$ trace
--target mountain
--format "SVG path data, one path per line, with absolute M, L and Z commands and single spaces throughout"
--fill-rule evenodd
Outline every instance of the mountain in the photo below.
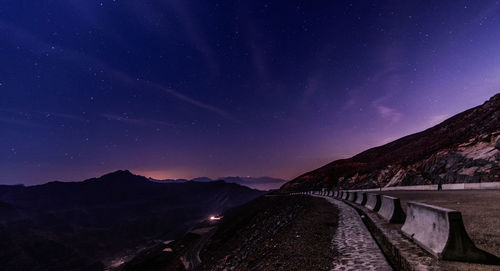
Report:
M 415 185 L 445 183 L 491 182 L 500 180 L 500 94 L 497 94 L 481 105 L 456 115 L 433 127 L 422 132 L 410 135 L 384 145 L 367 150 L 351 158 L 334 161 L 320 168 L 303 174 L 282 186 L 283 191 L 305 190 L 324 187 L 335 188 L 376 188 L 386 186 Z
M 34 186 L 0 186 L 0 270 L 102 270 L 104 267 L 133 255 L 139 250 L 167 240 L 176 239 L 201 221 L 212 215 L 218 214 L 231 207 L 242 204 L 265 193 L 242 186 L 218 181 L 207 183 L 192 182 L 180 183 L 155 183 L 142 176 L 135 175 L 127 171 L 117 171 L 98 178 L 94 178 L 80 182 L 55 182 Z
M 153 178 L 149 178 L 150 181 L 158 183 L 183 183 L 191 181 L 192 182 L 206 182 L 223 181 L 227 183 L 235 183 L 241 185 L 246 186 L 250 188 L 259 190 L 266 191 L 277 189 L 287 181 L 282 179 L 277 178 L 267 177 L 222 177 L 215 180 L 207 177 L 199 177 L 190 180 L 182 179 L 174 179 L 158 180 Z
M 184 179 L 167 179 L 161 180 L 149 177 L 148 180 L 153 182 L 160 183 L 184 183 L 189 181 L 190 180 Z
M 217 180 L 222 180 L 228 183 L 235 183 L 249 187 L 254 189 L 263 190 L 268 191 L 266 190 L 271 190 L 280 188 L 286 181 L 282 179 L 269 177 L 222 177 Z

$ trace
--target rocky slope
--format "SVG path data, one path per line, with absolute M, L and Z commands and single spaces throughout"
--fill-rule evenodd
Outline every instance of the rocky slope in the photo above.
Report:
M 123 266 L 122 271 L 197 270 L 201 271 L 232 270 L 330 270 L 338 251 L 330 243 L 338 225 L 338 209 L 328 202 L 318 198 L 293 196 L 264 196 L 245 204 L 226 211 L 222 220 L 218 225 L 212 227 L 212 232 L 202 246 L 197 246 L 199 240 L 203 238 L 204 234 L 194 230 L 176 241 L 166 244 L 161 244 L 149 250 L 145 251 Z M 186 259 L 193 248 L 197 248 L 201 262 L 195 266 L 188 265 Z
M 455 183 L 488 182 L 500 181 L 500 94 L 497 94 L 482 105 L 456 115 L 437 125 L 422 132 L 407 136 L 387 144 L 363 152 L 351 158 L 334 161 L 320 168 L 302 175 L 282 186 L 282 191 L 292 191 L 325 187 L 334 188 L 374 188 L 388 186 L 432 184 L 440 183 Z

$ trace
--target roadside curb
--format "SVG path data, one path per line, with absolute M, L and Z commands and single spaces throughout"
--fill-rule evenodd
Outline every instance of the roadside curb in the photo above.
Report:
M 435 259 L 416 244 L 404 237 L 401 232 L 397 229 L 398 225 L 392 224 L 386 221 L 374 213 L 364 208 L 347 201 L 343 201 L 358 212 L 366 226 L 391 264 L 396 270 L 420 271 L 421 270 L 444 270 L 439 261 Z

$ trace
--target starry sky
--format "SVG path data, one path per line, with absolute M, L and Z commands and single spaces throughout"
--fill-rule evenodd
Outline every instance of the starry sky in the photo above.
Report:
M 0 0 L 0 184 L 36 184 L 54 180 L 78 181 L 119 169 L 128 169 L 136 173 L 157 178 L 180 178 L 234 176 L 270 176 L 290 179 L 336 159 L 349 157 L 363 150 L 433 126 L 448 117 L 484 102 L 500 90 L 500 4 L 496 1 L 287 1 L 103 0 Z

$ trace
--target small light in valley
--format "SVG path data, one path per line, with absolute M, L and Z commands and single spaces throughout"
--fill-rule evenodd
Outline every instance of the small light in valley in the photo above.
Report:
M 223 219 L 222 218 L 222 216 L 210 216 L 210 218 L 208 218 L 212 221 L 215 221 Z

